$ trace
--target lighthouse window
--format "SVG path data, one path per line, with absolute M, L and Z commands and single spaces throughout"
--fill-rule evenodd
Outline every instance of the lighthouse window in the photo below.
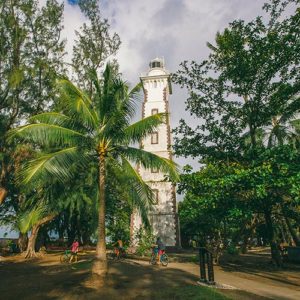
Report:
M 151 134 L 151 144 L 158 144 L 158 132 L 155 132 Z
M 154 203 L 152 204 L 158 204 L 159 196 L 158 198 L 159 193 L 158 189 L 152 189 L 152 190 L 154 194 Z
M 161 63 L 159 62 L 152 62 L 151 65 L 152 68 L 161 68 Z
M 158 114 L 158 110 L 159 109 L 155 108 L 151 110 L 151 115 L 153 115 Z
M 157 81 L 154 81 L 154 88 L 157 88 Z

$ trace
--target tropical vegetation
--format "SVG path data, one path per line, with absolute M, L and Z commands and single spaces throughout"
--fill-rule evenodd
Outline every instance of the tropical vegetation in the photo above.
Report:
M 193 128 L 183 119 L 175 130 L 175 151 L 177 155 L 190 156 L 198 160 L 202 165 L 200 169 L 193 172 L 190 167 L 186 167 L 186 173 L 182 175 L 181 191 L 185 192 L 185 199 L 179 206 L 183 233 L 186 237 L 197 236 L 204 244 L 213 241 L 226 247 L 229 242 L 237 244 L 243 242 L 245 250 L 250 240 L 254 238 L 266 244 L 270 244 L 272 249 L 272 259 L 277 265 L 281 264 L 278 248 L 280 242 L 284 242 L 299 245 L 299 215 L 300 177 L 299 160 L 300 60 L 299 52 L 300 18 L 299 1 L 274 1 L 267 2 L 264 6 L 264 17 L 260 16 L 249 22 L 242 20 L 235 20 L 221 32 L 217 33 L 215 42 L 207 44 L 210 50 L 209 58 L 201 62 L 183 62 L 180 69 L 173 77 L 174 82 L 188 89 L 189 97 L 186 102 L 188 111 L 199 120 L 199 125 Z

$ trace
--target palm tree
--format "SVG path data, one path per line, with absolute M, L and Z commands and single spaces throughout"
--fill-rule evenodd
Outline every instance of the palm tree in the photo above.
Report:
M 267 148 L 271 148 L 275 146 L 281 146 L 285 144 L 288 144 L 299 150 L 300 142 L 300 120 L 298 119 L 291 120 L 287 120 L 285 115 L 278 117 L 273 117 L 271 126 L 267 127 L 264 132 L 265 136 L 267 140 Z
M 16 129 L 12 134 L 24 140 L 29 141 L 37 145 L 42 149 L 52 149 L 29 163 L 25 170 L 24 184 L 30 182 L 34 184 L 46 181 L 49 176 L 55 176 L 60 181 L 65 182 L 72 179 L 79 167 L 88 168 L 92 162 L 97 163 L 98 177 L 98 240 L 96 250 L 96 258 L 92 270 L 93 274 L 104 276 L 107 272 L 106 245 L 105 240 L 105 184 L 108 167 L 113 171 L 115 175 L 126 176 L 135 205 L 140 211 L 142 216 L 146 219 L 147 211 L 154 199 L 154 195 L 151 189 L 143 180 L 132 164 L 139 165 L 145 168 L 155 168 L 169 175 L 170 180 L 178 180 L 177 165 L 171 161 L 133 146 L 155 130 L 161 123 L 165 122 L 166 115 L 160 113 L 143 119 L 132 124 L 130 122 L 135 113 L 135 106 L 140 90 L 140 84 L 130 91 L 127 84 L 114 74 L 112 67 L 108 63 L 103 75 L 103 81 L 99 82 L 95 74 L 91 74 L 96 92 L 94 98 L 90 99 L 87 94 L 76 87 L 69 81 L 65 79 L 59 81 L 61 108 L 60 112 L 47 112 L 32 117 L 29 124 Z

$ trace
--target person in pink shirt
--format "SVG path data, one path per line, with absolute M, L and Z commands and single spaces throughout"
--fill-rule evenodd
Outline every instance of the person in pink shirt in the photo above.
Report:
M 75 258 L 75 262 L 79 261 L 78 260 L 77 255 L 79 247 L 79 244 L 77 239 L 75 239 L 72 244 L 71 249 L 71 254 L 70 263 L 72 262 L 73 258 Z

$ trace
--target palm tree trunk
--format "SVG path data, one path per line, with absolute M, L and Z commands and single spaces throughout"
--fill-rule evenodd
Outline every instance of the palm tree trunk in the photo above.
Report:
M 50 215 L 45 217 L 40 220 L 32 227 L 31 234 L 28 240 L 27 250 L 26 251 L 25 258 L 32 258 L 37 257 L 37 254 L 35 250 L 35 246 L 38 233 L 41 226 L 50 221 L 56 216 L 56 214 L 52 214 Z
M 96 259 L 93 265 L 92 273 L 98 276 L 105 277 L 107 273 L 107 266 L 106 249 L 106 245 L 105 236 L 106 238 L 105 229 L 105 159 L 104 155 L 100 155 L 99 160 L 99 179 L 98 183 L 99 187 L 99 200 L 98 223 L 98 237 L 96 251 Z

